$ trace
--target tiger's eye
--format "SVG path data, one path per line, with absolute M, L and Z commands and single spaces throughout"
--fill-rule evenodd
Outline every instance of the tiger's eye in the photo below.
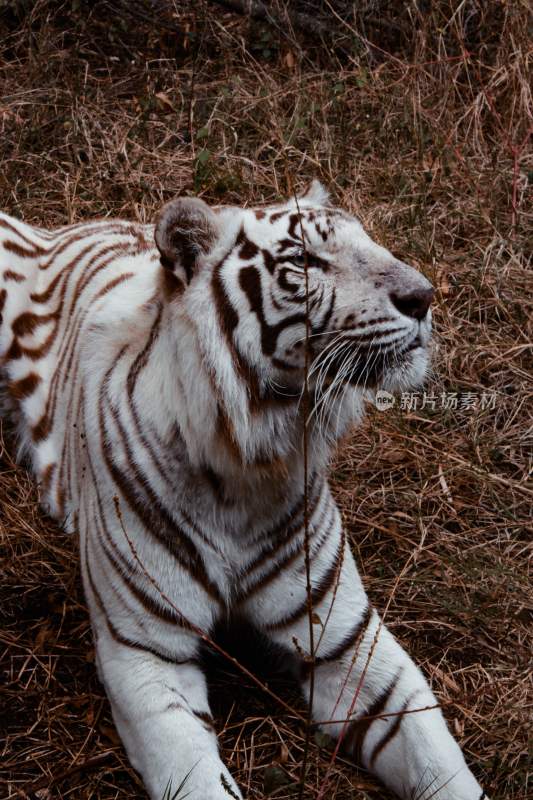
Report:
M 317 259 L 309 254 L 302 253 L 294 256 L 290 258 L 291 263 L 296 267 L 303 269 L 308 268 L 312 268 L 318 266 Z
M 305 268 L 307 262 L 306 258 L 304 254 L 300 254 L 295 256 L 290 259 L 293 265 L 300 268 Z

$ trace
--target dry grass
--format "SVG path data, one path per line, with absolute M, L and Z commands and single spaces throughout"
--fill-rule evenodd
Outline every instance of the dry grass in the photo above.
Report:
M 424 668 L 470 761 L 495 800 L 516 800 L 527 797 L 527 736 L 531 721 L 531 585 L 528 581 L 531 492 L 526 434 L 531 422 L 531 284 L 527 248 L 533 168 L 527 146 L 532 120 L 526 1 L 361 2 L 355 18 L 346 13 L 347 2 L 315 2 L 337 30 L 328 46 L 238 17 L 212 4 L 180 3 L 156 25 L 114 10 L 116 3 L 5 2 L 1 51 L 1 208 L 30 222 L 52 226 L 106 214 L 150 221 L 162 201 L 183 190 L 202 194 L 207 200 L 242 204 L 275 199 L 315 175 L 332 188 L 336 201 L 359 214 L 377 239 L 428 274 L 437 286 L 435 375 L 430 391 L 497 392 L 495 409 L 372 412 L 363 430 L 342 448 L 335 469 L 336 493 L 370 593 L 378 608 L 385 608 L 400 568 L 404 570 L 390 606 L 387 622 Z M 106 699 L 95 675 L 90 631 L 76 566 L 75 541 L 61 533 L 37 508 L 37 496 L 23 468 L 15 466 L 13 441 L 2 453 L 0 528 L 4 559 L 2 652 L 6 730 L 0 796 L 103 799 L 144 795 L 116 737 Z M 220 664 L 213 685 L 222 752 L 249 797 L 294 798 L 304 738 L 302 724 Z M 329 775 L 327 798 L 385 798 L 385 792 L 347 761 L 339 760 Z M 328 743 L 319 737 L 312 745 L 305 797 L 314 798 L 329 765 Z M 302 709 L 293 686 L 277 686 L 287 701 Z M 151 14 L 149 2 L 128 5 Z M 292 4 L 305 11 L 314 3 Z

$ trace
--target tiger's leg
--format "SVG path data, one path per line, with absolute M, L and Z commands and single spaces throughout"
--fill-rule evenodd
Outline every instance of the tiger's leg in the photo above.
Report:
M 206 680 L 198 661 L 200 637 L 171 613 L 169 609 L 149 594 L 149 588 L 137 583 L 133 574 L 120 566 L 118 548 L 104 547 L 105 537 L 96 523 L 90 543 L 83 527 L 80 536 L 82 573 L 95 639 L 98 674 L 106 689 L 116 727 L 126 749 L 130 762 L 141 775 L 152 800 L 170 800 L 174 795 L 201 800 L 226 800 L 242 796 L 219 756 L 217 738 L 212 724 L 208 701 Z M 196 611 L 201 617 L 202 605 L 197 602 Z
M 210 716 L 205 678 L 194 658 L 175 664 L 139 647 L 131 647 L 116 640 L 108 630 L 100 630 L 97 639 L 97 656 L 99 672 L 111 704 L 115 724 L 133 766 L 141 775 L 152 800 L 164 800 L 166 790 L 170 786 L 169 799 L 182 786 L 178 796 L 189 797 L 193 800 L 228 800 L 241 797 L 238 787 L 219 757 L 217 739 Z
M 344 748 L 402 798 L 450 800 L 479 800 L 485 795 L 467 766 L 459 747 L 449 732 L 439 709 L 415 710 L 437 705 L 436 700 L 421 672 L 388 630 L 380 624 L 378 614 L 370 606 L 349 548 L 342 537 L 338 513 L 335 508 L 336 524 L 331 524 L 329 536 L 312 550 L 318 533 L 314 530 L 311 545 L 311 574 L 315 663 L 314 670 L 313 717 L 325 732 L 335 737 L 342 735 Z M 301 654 L 311 652 L 305 569 L 302 558 L 289 569 L 273 571 L 260 581 L 261 591 L 254 590 L 248 601 L 248 614 L 277 643 Z M 309 699 L 310 687 L 309 665 L 305 667 L 302 680 L 303 692 Z

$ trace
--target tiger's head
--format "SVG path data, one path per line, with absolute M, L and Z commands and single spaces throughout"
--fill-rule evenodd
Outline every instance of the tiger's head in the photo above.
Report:
M 154 233 L 159 250 L 169 319 L 167 330 L 174 332 L 171 357 L 175 363 L 175 375 L 169 379 L 169 417 L 177 408 L 179 428 L 186 442 L 191 463 L 237 480 L 274 482 L 301 469 L 302 438 L 306 419 L 315 468 L 328 464 L 332 446 L 363 415 L 365 402 L 377 388 L 391 392 L 419 385 L 427 370 L 431 320 L 429 307 L 434 293 L 430 283 L 418 272 L 397 259 L 370 238 L 355 217 L 330 205 L 324 188 L 315 182 L 306 194 L 279 205 L 260 208 L 210 207 L 197 198 L 182 198 L 170 202 L 161 210 Z
M 302 389 L 307 369 L 309 390 L 333 394 L 343 386 L 363 390 L 381 388 L 391 391 L 412 388 L 423 380 L 428 364 L 433 289 L 425 277 L 370 239 L 357 219 L 342 210 L 331 206 L 325 189 L 315 180 L 306 194 L 280 205 L 257 209 L 225 207 L 211 208 L 197 198 L 174 199 L 161 210 L 154 235 L 165 267 L 192 320 L 215 342 L 218 357 L 224 349 L 232 362 L 231 367 L 247 384 L 251 401 L 259 404 L 262 398 L 295 396 Z

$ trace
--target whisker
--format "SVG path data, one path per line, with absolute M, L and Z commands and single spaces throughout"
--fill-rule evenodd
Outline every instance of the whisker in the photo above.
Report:
M 332 383 L 320 398 L 320 402 L 317 407 L 317 422 L 318 426 L 321 431 L 326 431 L 327 427 L 326 422 L 326 412 L 329 398 L 335 393 L 337 386 L 341 383 L 344 376 L 346 362 L 349 358 L 349 354 L 345 354 L 344 358 Z
M 318 424 L 320 430 L 326 431 L 326 424 L 327 404 L 330 397 L 335 395 L 337 387 L 343 385 L 345 375 L 347 374 L 347 367 L 353 356 L 352 352 L 348 350 L 336 374 L 332 383 L 320 399 L 321 410 L 318 419 Z
M 346 347 L 346 343 L 340 343 L 334 351 L 328 355 L 328 357 L 322 365 L 317 379 L 315 391 L 315 403 L 310 416 L 309 419 L 317 412 L 326 395 L 328 390 L 324 392 L 323 389 L 324 382 L 330 365 L 334 360 L 340 356 Z

